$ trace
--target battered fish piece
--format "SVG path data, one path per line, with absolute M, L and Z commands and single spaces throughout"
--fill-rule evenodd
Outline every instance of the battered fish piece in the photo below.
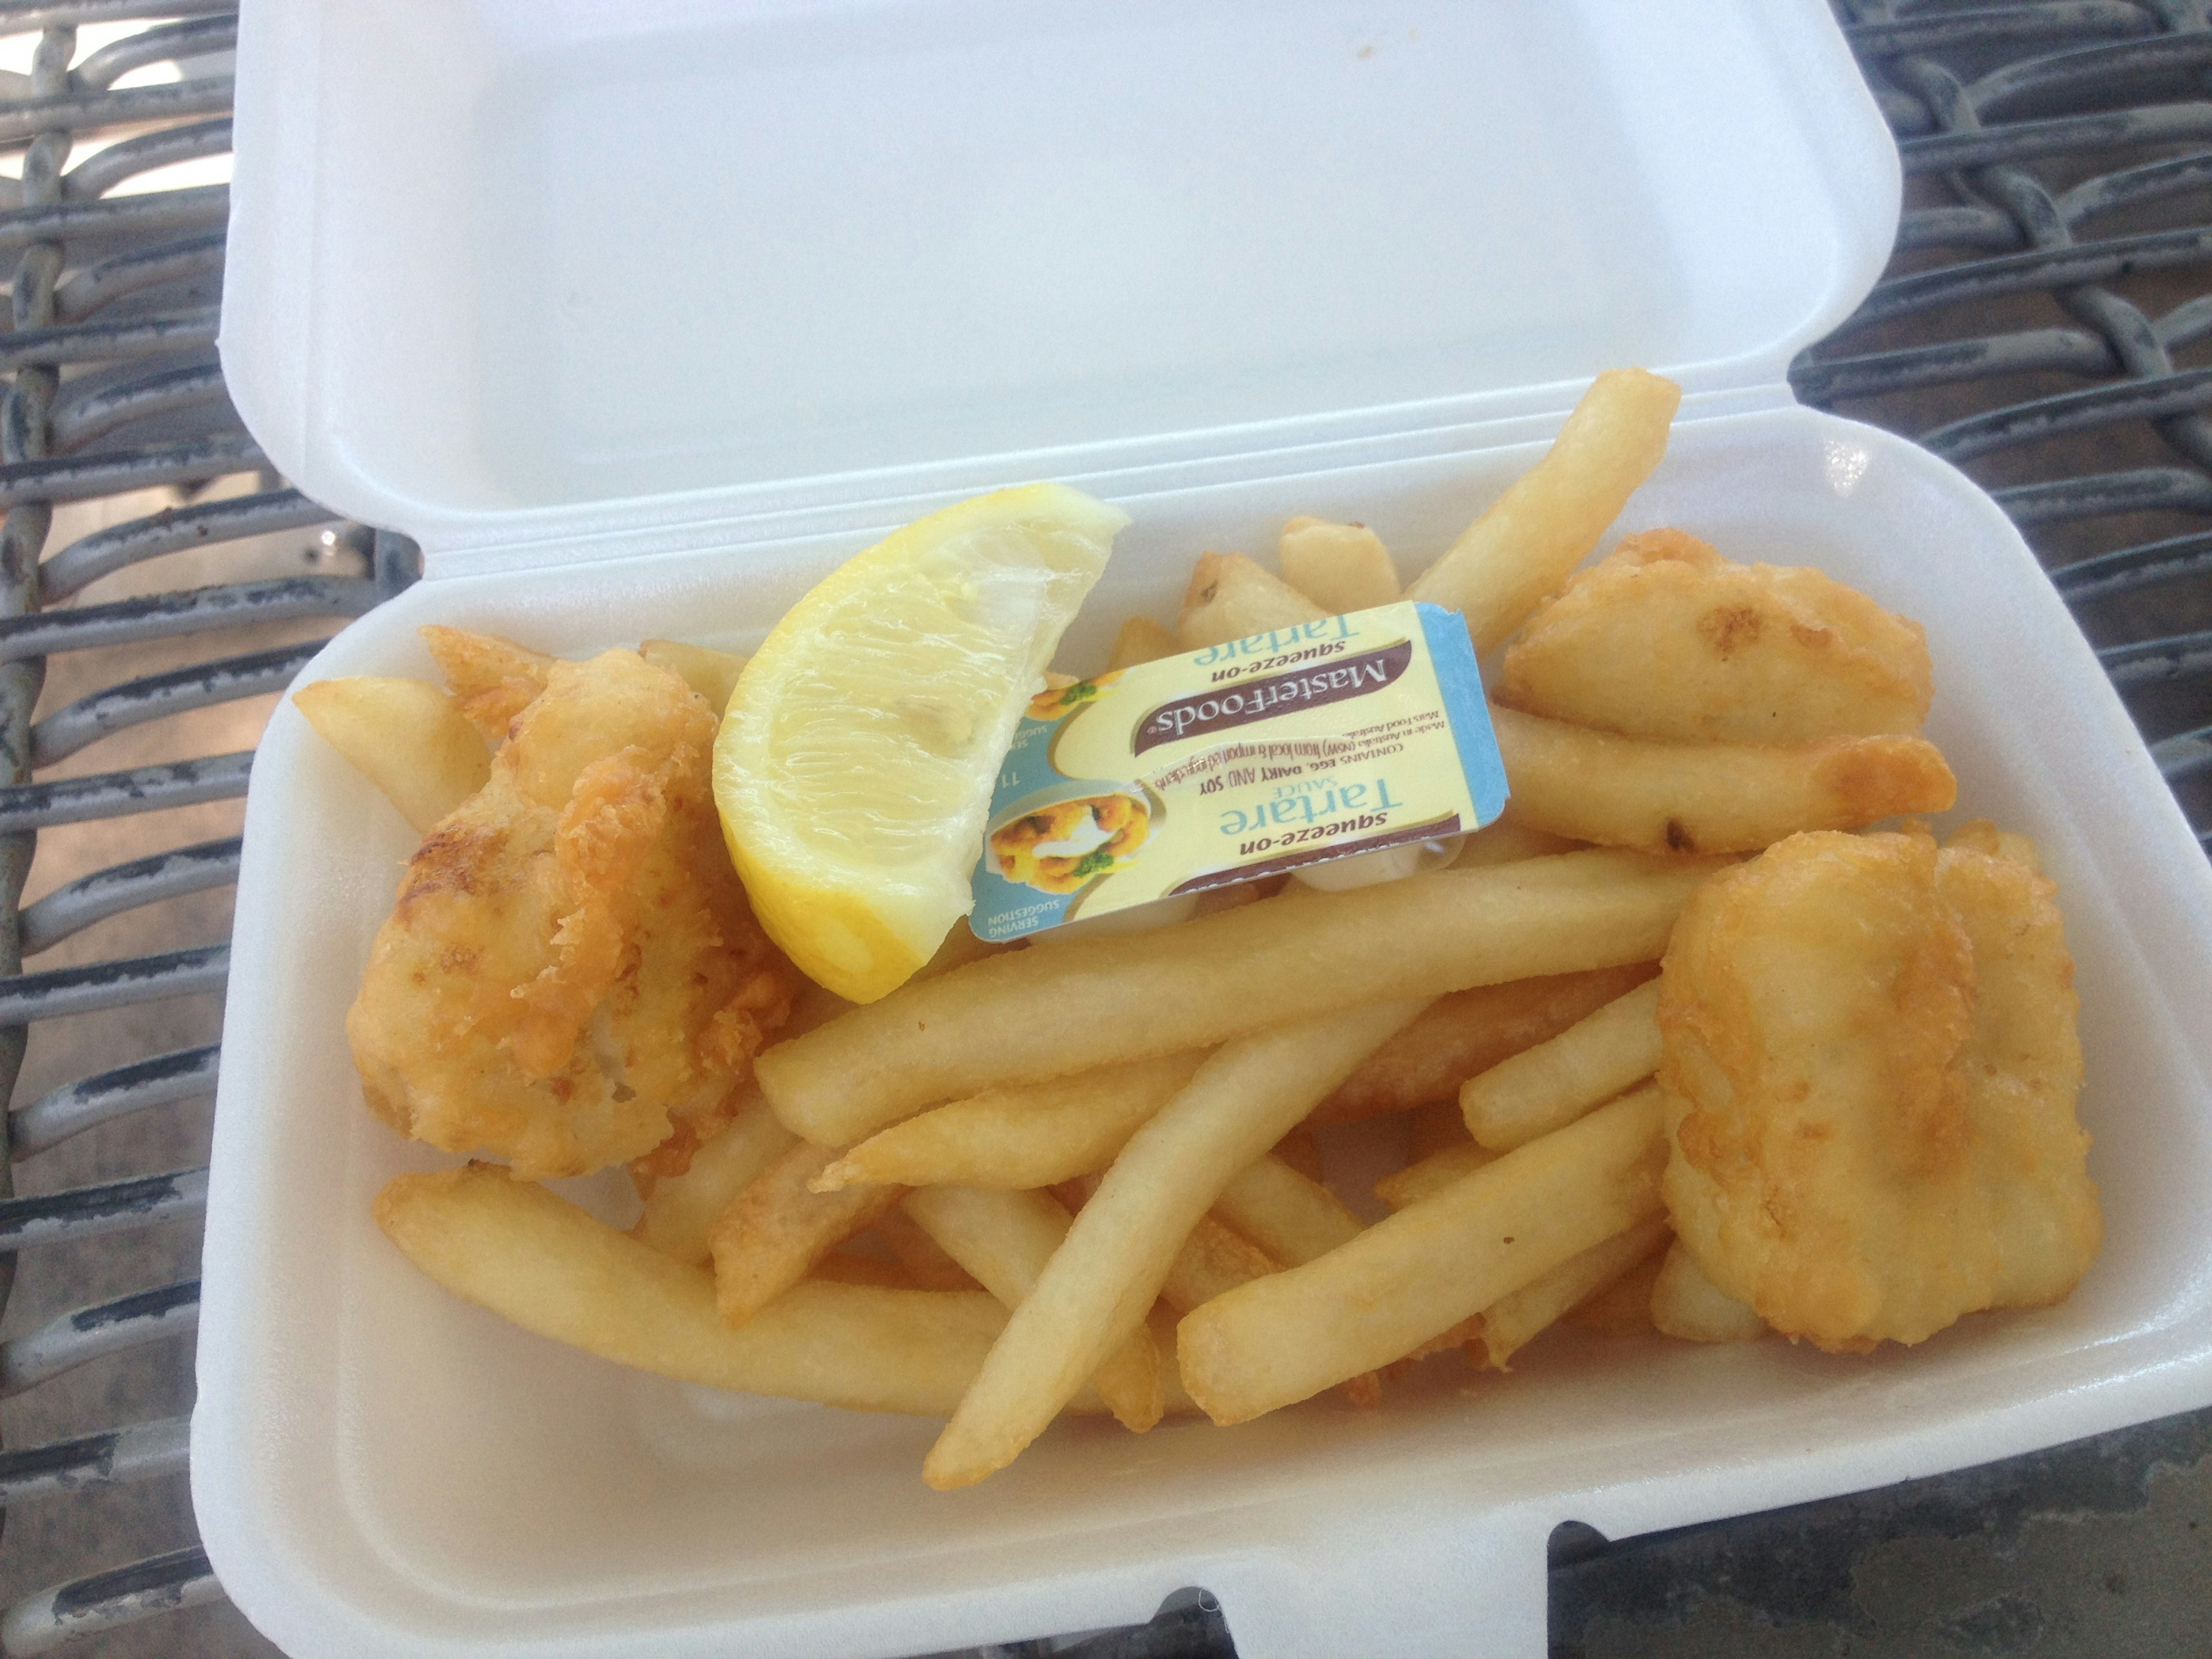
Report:
M 2074 1107 L 2081 1076 L 2071 969 L 2051 883 L 2022 864 L 1960 844 L 1941 851 L 1925 833 L 1861 835 L 1801 833 L 1707 883 L 1683 913 L 1663 964 L 1660 1012 L 1671 1148 L 1663 1188 L 1676 1232 L 1707 1277 L 1778 1330 L 1831 1351 L 1868 1351 L 1882 1340 L 1915 1343 L 1978 1309 L 2051 1303 L 2067 1295 L 2095 1256 L 2102 1225 Z
M 370 1106 L 402 1132 L 453 1152 L 489 1152 L 528 1180 L 579 1175 L 650 1152 L 667 1141 L 679 1152 L 711 1130 L 763 1041 L 786 1018 L 795 976 L 756 924 L 722 843 L 708 776 L 715 715 L 676 674 L 619 649 L 580 664 L 547 659 L 544 688 L 516 714 L 484 787 L 432 830 L 409 866 L 392 913 L 379 932 L 346 1028 Z
M 1922 628 L 1816 569 L 1731 562 L 1699 538 L 1665 528 L 1625 538 L 1612 556 L 1575 577 L 1532 617 L 1505 654 L 1496 700 L 1528 713 L 1638 737 L 1714 742 L 1791 744 L 1841 736 L 1912 735 L 1919 731 L 1932 697 L 1932 669 Z

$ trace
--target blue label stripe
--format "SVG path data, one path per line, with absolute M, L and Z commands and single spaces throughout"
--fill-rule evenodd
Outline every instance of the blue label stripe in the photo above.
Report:
M 1510 792 L 1492 729 L 1471 638 L 1462 615 L 1433 604 L 1419 601 L 1416 605 L 1460 762 L 1475 810 L 1477 827 L 1488 824 L 1500 814 Z

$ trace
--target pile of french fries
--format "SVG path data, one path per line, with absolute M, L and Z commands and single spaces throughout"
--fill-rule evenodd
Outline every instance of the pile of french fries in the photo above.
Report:
M 1659 1187 L 1665 1153 L 1655 974 L 1678 913 L 1712 870 L 1792 833 L 1948 807 L 1951 777 L 1930 744 L 1900 732 L 1772 744 L 1637 738 L 1504 707 L 1492 711 L 1514 796 L 1506 819 L 1471 837 L 1449 868 L 1352 890 L 1232 889 L 1176 926 L 987 948 L 960 927 L 917 980 L 863 1008 L 807 992 L 720 1132 L 646 1187 L 641 1218 L 628 1235 L 490 1164 L 399 1177 L 377 1200 L 376 1218 L 404 1253 L 442 1285 L 529 1328 L 624 1364 L 721 1388 L 950 1419 L 923 1467 L 932 1486 L 963 1486 L 1008 1464 L 1061 1413 L 1106 1412 L 1137 1432 L 1179 1411 L 1232 1425 L 1334 1389 L 1371 1403 L 1395 1370 L 1445 1348 L 1496 1368 L 1563 1316 L 1602 1306 L 1692 1340 L 1737 1340 L 1764 1328 L 1673 1249 Z M 1279 576 L 1237 553 L 1203 557 L 1174 629 L 1142 617 L 1121 628 L 1113 667 L 1407 597 L 1461 612 L 1480 653 L 1502 646 L 1587 556 L 1663 454 L 1679 389 L 1632 370 L 1600 377 L 1547 454 L 1402 593 L 1389 552 L 1363 526 L 1293 519 L 1281 538 Z M 483 741 L 466 704 L 531 669 L 513 662 L 464 667 L 456 696 L 403 682 L 328 682 L 301 692 L 301 706 L 423 829 L 480 781 Z M 1368 1225 L 1320 1178 L 1313 1127 L 1402 1114 L 1411 1159 L 1375 1190 L 1391 1213 Z M 644 647 L 722 706 L 738 659 L 656 641 Z

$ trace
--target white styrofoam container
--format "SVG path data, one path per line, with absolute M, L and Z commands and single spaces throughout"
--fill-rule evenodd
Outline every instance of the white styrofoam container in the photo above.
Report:
M 1529 463 L 1595 369 L 1642 362 L 1690 388 L 1670 453 L 1621 526 L 1686 526 L 1735 556 L 1818 564 L 1927 624 L 1939 688 L 1929 730 L 1957 767 L 1964 806 L 2034 834 L 2061 885 L 2077 963 L 2106 1250 L 2077 1294 L 2056 1310 L 1969 1320 L 1917 1349 L 1854 1360 L 1768 1343 L 1719 1350 L 1553 1337 L 1504 1378 L 1435 1364 L 1369 1413 L 1316 1401 L 1237 1429 L 1062 1425 L 982 1486 L 938 1495 L 917 1474 L 936 1425 L 712 1394 L 625 1371 L 530 1336 L 436 1290 L 380 1237 L 368 1203 L 393 1172 L 437 1163 L 363 1111 L 340 1024 L 411 838 L 287 705 L 268 728 L 248 805 L 206 1240 L 192 1485 L 204 1541 L 232 1598 L 295 1656 L 899 1655 L 1141 1620 L 1180 1585 L 1212 1589 L 1243 1656 L 1542 1650 L 1547 1531 L 1570 1517 L 1617 1536 L 1923 1475 L 2212 1401 L 2211 878 L 2130 723 L 2014 529 L 1971 483 L 1909 443 L 1791 404 L 1786 362 L 1851 310 L 1884 262 L 1898 205 L 1895 152 L 1820 0 L 1531 1 L 1193 0 L 760 0 L 738 9 L 694 0 L 249 0 L 243 23 L 223 362 L 237 405 L 285 474 L 319 501 L 419 537 L 432 578 L 344 632 L 307 674 L 429 673 L 418 623 L 479 625 L 568 654 L 659 634 L 745 644 L 822 574 L 893 526 L 969 490 L 1054 476 L 1119 501 L 1135 517 L 1066 653 L 1085 663 L 1130 609 L 1167 614 L 1200 546 L 1264 547 L 1291 512 L 1361 518 L 1418 564 Z

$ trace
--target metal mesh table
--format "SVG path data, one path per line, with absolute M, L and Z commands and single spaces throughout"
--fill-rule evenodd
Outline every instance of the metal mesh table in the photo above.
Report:
M 411 547 L 340 522 L 274 477 L 229 407 L 212 351 L 227 204 L 233 21 L 217 0 L 0 5 L 0 250 L 13 310 L 0 337 L 0 1090 L 10 1152 L 0 1164 L 0 1658 L 70 1646 L 84 1654 L 273 1651 L 221 1603 L 192 1542 L 183 1469 L 208 1103 L 215 1080 L 238 804 L 270 702 L 330 631 L 415 574 Z M 1843 17 L 1872 86 L 1900 138 L 1908 210 L 1889 273 L 1856 317 L 1793 371 L 1802 399 L 1917 436 L 1993 490 L 2077 611 L 2203 836 L 2212 839 L 2212 0 L 2029 0 L 2003 6 L 1850 1 Z M 2170 1420 L 2014 1462 L 1802 1510 L 1614 1544 L 1564 1527 L 1552 1540 L 1556 1651 L 2162 1651 L 2212 1639 L 2212 1534 L 2168 1547 L 2159 1568 L 2208 1609 L 2152 1609 L 2098 1555 L 2096 1521 L 2163 1525 L 2161 1509 L 2212 1504 L 2212 1413 Z M 2073 1525 L 2087 1577 L 2055 1599 L 1960 1571 L 1922 1603 L 1882 1600 L 1880 1564 L 1917 1542 L 2033 1556 L 2039 1528 Z M 1200 1593 L 1179 1596 L 1150 1627 L 996 1651 L 1090 1656 L 1231 1652 L 1224 1613 Z

